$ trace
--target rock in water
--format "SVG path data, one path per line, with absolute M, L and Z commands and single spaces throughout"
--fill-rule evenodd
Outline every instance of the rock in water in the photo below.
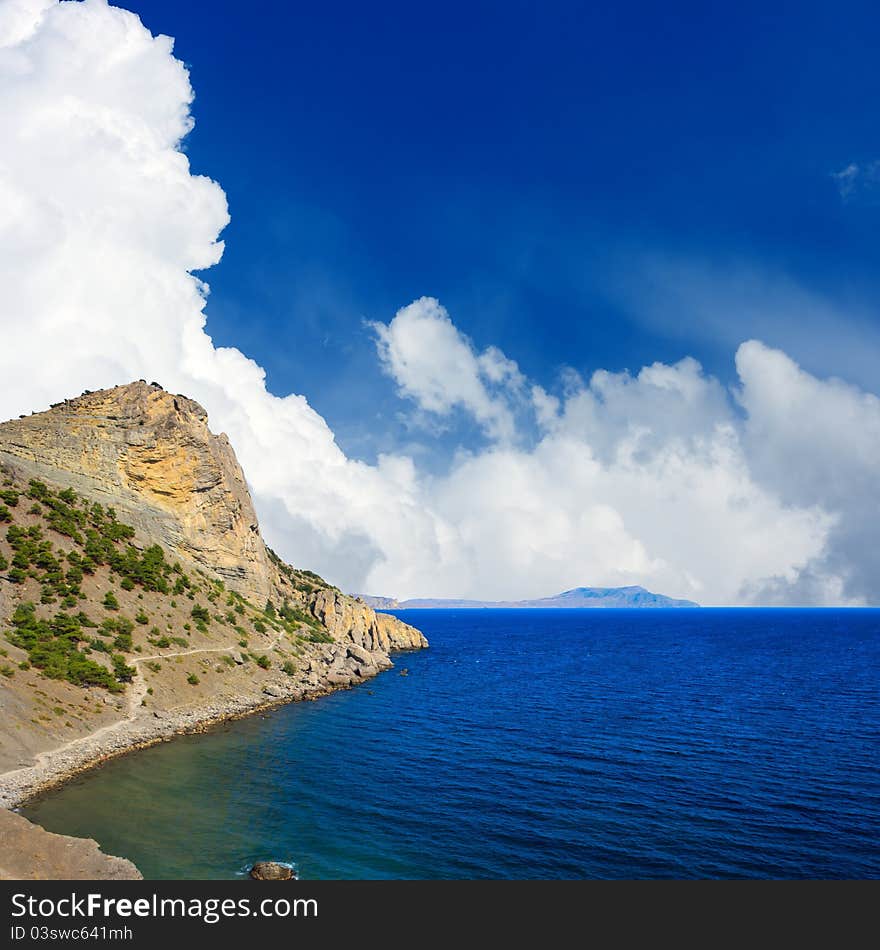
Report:
M 194 638 L 173 637 L 182 647 L 172 665 L 150 651 L 117 675 L 138 682 L 125 697 L 104 689 L 106 664 L 97 657 L 96 686 L 77 695 L 77 679 L 45 685 L 51 694 L 36 686 L 39 672 L 20 646 L 0 692 L 0 805 L 18 804 L 43 786 L 120 751 L 256 709 L 270 700 L 314 698 L 333 688 L 350 686 L 391 667 L 390 652 L 427 647 L 423 634 L 390 614 L 381 614 L 342 593 L 313 572 L 286 564 L 264 544 L 245 478 L 226 436 L 210 431 L 206 410 L 186 397 L 139 381 L 56 403 L 51 409 L 0 424 L 0 480 L 4 487 L 0 539 L 0 565 L 14 559 L 13 531 L 49 530 L 45 552 L 56 553 L 15 584 L 0 576 L 0 636 L 20 604 L 36 601 L 33 622 L 48 623 L 59 610 L 46 595 L 47 584 L 61 597 L 74 596 L 85 617 L 114 608 L 137 616 L 139 625 L 113 643 L 123 654 L 170 647 L 172 638 L 159 639 L 159 621 L 169 634 L 181 627 Z M 150 560 L 150 582 L 126 568 L 118 596 L 108 601 L 117 580 L 106 557 L 111 550 L 127 564 Z M 94 570 L 66 575 L 57 565 L 86 555 Z M 74 716 L 47 729 L 44 710 L 48 706 L 59 714 L 78 707 L 84 717 Z M 92 523 L 100 526 L 101 560 L 91 559 L 86 550 Z M 172 599 L 185 593 L 192 600 L 206 597 L 212 608 Z M 0 878 L 7 869 L 0 841 Z M 294 637 L 297 661 L 287 656 Z M 213 667 L 219 676 L 196 675 Z M 34 504 L 18 504 L 18 497 L 30 497 Z M 132 716 L 128 704 L 140 701 Z
M 249 874 L 252 879 L 259 880 L 289 880 L 296 879 L 296 875 L 290 866 L 275 862 L 257 862 L 252 867 Z

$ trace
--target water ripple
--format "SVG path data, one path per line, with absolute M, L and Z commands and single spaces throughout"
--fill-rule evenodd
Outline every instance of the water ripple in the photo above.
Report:
M 292 861 L 304 877 L 878 877 L 880 869 L 880 611 L 657 611 L 410 611 L 405 618 L 425 629 L 433 648 L 405 658 L 410 676 L 386 675 L 361 688 L 236 723 L 205 736 L 187 737 L 113 762 L 35 804 L 27 812 L 49 828 L 96 837 L 107 851 L 128 855 L 151 877 L 233 877 L 256 858 Z

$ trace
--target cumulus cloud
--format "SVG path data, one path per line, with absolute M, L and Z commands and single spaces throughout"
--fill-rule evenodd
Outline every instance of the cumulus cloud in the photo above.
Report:
M 740 382 L 733 396 L 691 358 L 631 374 L 597 371 L 587 381 L 570 371 L 559 386 L 544 388 L 497 347 L 477 345 L 460 332 L 438 301 L 422 297 L 374 328 L 379 360 L 409 406 L 442 422 L 464 414 L 485 434 L 481 448 L 454 452 L 443 475 L 425 473 L 405 454 L 385 454 L 373 465 L 345 456 L 327 425 L 300 394 L 278 397 L 266 391 L 264 370 L 237 349 L 216 347 L 206 331 L 207 286 L 192 273 L 219 262 L 228 214 L 221 186 L 192 172 L 180 144 L 191 127 L 191 82 L 168 37 L 152 36 L 134 15 L 101 1 L 7 0 L 0 4 L 0 370 L 0 418 L 43 408 L 60 397 L 143 377 L 192 396 L 206 405 L 214 430 L 227 432 L 249 478 L 266 537 L 289 560 L 320 571 L 345 588 L 388 594 L 506 598 L 535 596 L 582 584 L 643 584 L 670 594 L 718 604 L 757 600 L 835 602 L 877 599 L 880 570 L 868 540 L 879 528 L 872 490 L 880 466 L 877 399 L 846 384 L 810 376 L 779 351 L 748 342 L 736 355 Z
M 0 284 L 3 288 L 0 417 L 44 407 L 61 396 L 144 377 L 191 395 L 206 405 L 215 428 L 227 431 L 251 480 L 269 537 L 295 558 L 302 550 L 346 585 L 365 580 L 365 566 L 402 544 L 397 535 L 407 532 L 431 550 L 432 519 L 407 498 L 406 475 L 401 465 L 365 466 L 345 458 L 324 421 L 299 394 L 277 399 L 266 391 L 263 370 L 236 349 L 215 347 L 205 331 L 206 286 L 190 272 L 217 263 L 224 249 L 219 237 L 229 218 L 224 193 L 214 181 L 193 174 L 179 144 L 192 125 L 189 108 L 193 95 L 186 69 L 173 55 L 171 38 L 151 36 L 136 16 L 99 0 L 50 4 L 39 16 L 36 3 L 4 7 L 4 46 L 0 51 L 0 124 L 4 142 L 0 155 Z
M 875 501 L 880 470 L 880 399 L 838 379 L 820 380 L 805 372 L 785 354 L 753 341 L 740 346 L 735 360 L 742 385 L 737 397 L 747 414 L 742 438 L 755 478 L 770 486 L 793 506 L 820 506 L 835 515 L 823 556 L 801 573 L 801 599 L 835 601 L 846 600 L 846 594 L 873 602 L 880 600 L 880 551 L 875 541 L 880 533 L 880 509 Z M 770 597 L 757 590 L 755 598 L 766 601 Z M 806 584 L 815 592 L 811 597 L 803 588 Z
M 511 402 L 521 392 L 524 381 L 517 364 L 493 346 L 477 354 L 472 344 L 454 325 L 447 312 L 436 299 L 424 297 L 400 310 L 388 325 L 376 322 L 371 324 L 376 336 L 378 353 L 385 371 L 396 381 L 400 394 L 413 400 L 425 412 L 444 416 L 459 408 L 471 415 L 491 438 L 510 440 L 514 434 L 514 410 Z

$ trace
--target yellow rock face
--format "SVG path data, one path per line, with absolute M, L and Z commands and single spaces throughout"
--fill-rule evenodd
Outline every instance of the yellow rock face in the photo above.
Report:
M 387 653 L 399 650 L 420 649 L 428 646 L 428 642 L 420 631 L 390 615 L 376 612 L 361 601 L 356 600 L 335 590 L 327 589 L 316 593 L 310 608 L 336 640 L 347 639 L 368 651 Z
M 225 435 L 214 435 L 208 428 L 206 411 L 194 401 L 141 382 L 66 400 L 50 410 L 0 425 L 0 460 L 26 476 L 68 485 L 89 496 L 103 498 L 143 535 L 182 558 L 222 578 L 229 588 L 260 604 L 271 596 L 275 574 L 260 536 L 257 520 L 243 474 Z
M 192 400 L 142 381 L 92 393 L 54 405 L 50 410 L 0 424 L 0 462 L 25 480 L 35 478 L 73 490 L 116 509 L 119 519 L 135 528 L 140 543 L 158 543 L 170 554 L 224 581 L 225 585 L 257 605 L 289 599 L 312 611 L 338 641 L 347 639 L 373 652 L 418 648 L 428 645 L 420 632 L 389 615 L 375 613 L 369 606 L 332 588 L 306 594 L 295 588 L 271 558 L 263 541 L 245 478 L 226 435 L 210 432 L 206 410 Z

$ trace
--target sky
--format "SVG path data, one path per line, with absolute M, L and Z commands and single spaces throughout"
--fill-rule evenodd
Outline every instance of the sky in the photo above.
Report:
M 81 391 L 145 376 L 200 400 L 243 461 L 266 538 L 287 560 L 319 571 L 348 590 L 400 596 L 535 597 L 580 585 L 634 584 L 711 604 L 860 604 L 880 602 L 877 484 L 880 466 L 878 217 L 880 213 L 880 73 L 873 44 L 880 16 L 869 4 L 739 4 L 731 11 L 704 4 L 449 3 L 434 9 L 415 4 L 205 3 L 0 0 L 0 370 L 3 419 Z

